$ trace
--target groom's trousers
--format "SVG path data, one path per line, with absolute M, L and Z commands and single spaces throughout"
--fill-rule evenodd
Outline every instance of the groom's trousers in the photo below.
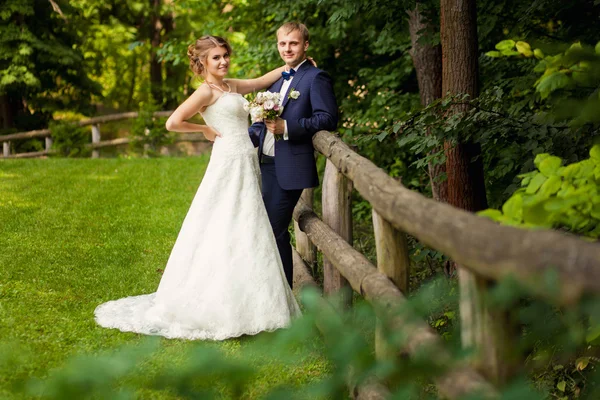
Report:
M 302 193 L 302 189 L 298 190 L 286 190 L 282 189 L 278 182 L 274 163 L 265 163 L 261 162 L 262 186 L 262 192 L 263 198 L 267 212 L 275 237 L 279 252 L 281 257 L 286 278 L 291 288 L 293 285 L 293 263 L 291 243 L 288 228 L 292 218 L 293 211 Z

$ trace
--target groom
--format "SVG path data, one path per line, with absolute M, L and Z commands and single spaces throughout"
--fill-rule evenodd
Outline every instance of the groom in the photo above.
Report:
M 333 91 L 331 79 L 327 73 L 317 68 L 306 59 L 306 52 L 309 46 L 309 32 L 304 24 L 289 21 L 277 30 L 277 45 L 279 53 L 286 65 L 286 71 L 282 73 L 282 77 L 269 88 L 269 92 L 278 92 L 282 94 L 283 112 L 278 120 L 255 123 L 249 128 L 250 137 L 258 150 L 262 179 L 262 194 L 271 225 L 274 233 L 288 283 L 292 288 L 293 274 L 292 251 L 288 229 L 294 208 L 300 197 L 303 189 L 314 187 L 319 184 L 312 142 L 313 135 L 320 130 L 335 131 L 338 121 L 337 103 Z

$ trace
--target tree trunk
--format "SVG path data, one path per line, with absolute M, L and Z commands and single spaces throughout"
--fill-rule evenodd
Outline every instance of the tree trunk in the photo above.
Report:
M 163 106 L 162 73 L 162 67 L 157 55 L 157 51 L 160 47 L 161 41 L 161 36 L 162 24 L 160 18 L 160 12 L 161 0 L 150 0 L 152 11 L 149 28 L 150 28 L 149 36 L 151 40 L 150 61 L 150 73 L 151 93 L 153 98 L 157 105 L 161 107 Z
M 13 97 L 8 94 L 0 95 L 0 129 L 9 129 L 15 127 L 15 117 L 23 108 L 21 99 Z
M 504 383 L 510 373 L 510 352 L 515 346 L 511 342 L 514 337 L 508 314 L 493 309 L 488 302 L 487 289 L 491 286 L 491 282 L 453 263 L 457 269 L 460 291 L 460 305 L 461 339 L 463 347 L 475 350 L 472 364 L 496 384 Z M 475 0 L 440 0 L 440 32 L 442 48 L 442 93 L 452 95 L 467 94 L 472 99 L 478 97 L 478 48 L 476 10 Z M 462 142 L 460 136 L 457 144 L 446 141 L 445 148 L 448 183 L 448 201 L 451 205 L 470 211 L 477 211 L 487 207 L 481 150 L 480 145 L 472 142 Z M 454 105 L 449 111 L 449 116 L 467 112 L 469 105 Z
M 467 94 L 472 98 L 478 97 L 478 65 L 476 13 L 475 0 L 441 0 L 441 29 L 440 33 L 442 48 L 442 93 L 452 95 Z M 457 143 L 456 146 L 446 141 L 445 150 L 447 160 L 446 164 L 448 180 L 448 199 L 450 204 L 469 211 L 476 211 L 487 208 L 487 204 L 480 145 L 473 143 Z M 468 105 L 456 105 L 451 109 L 450 114 L 460 113 L 467 110 Z
M 178 90 L 175 89 L 179 86 L 181 75 L 178 73 L 181 69 L 173 65 L 174 64 L 169 62 L 165 64 L 165 78 L 164 103 L 165 109 L 175 109 L 178 105 Z M 170 37 L 168 36 L 175 28 L 175 21 L 173 13 L 171 12 L 161 17 L 165 37 Z
M 420 5 L 418 2 L 413 10 L 407 12 L 409 16 L 409 28 L 412 46 L 410 53 L 413 61 L 417 76 L 422 107 L 425 107 L 435 100 L 441 97 L 442 93 L 442 54 L 440 45 L 435 45 L 419 43 L 419 39 L 423 36 L 423 31 L 434 31 L 432 23 L 423 16 L 420 11 Z M 432 196 L 435 200 L 447 202 L 448 194 L 448 185 L 447 180 L 439 181 L 446 171 L 446 165 L 429 163 L 428 167 L 432 192 Z M 430 135 L 429 129 L 426 134 Z

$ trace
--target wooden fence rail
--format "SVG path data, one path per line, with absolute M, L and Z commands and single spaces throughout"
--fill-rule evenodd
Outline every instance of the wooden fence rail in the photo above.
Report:
M 312 138 L 315 149 L 327 157 L 327 167 L 337 170 L 326 172 L 323 184 L 323 221 L 312 211 L 311 194 L 305 193 L 294 211 L 296 238 L 304 235 L 323 253 L 323 257 L 343 278 L 324 271 L 324 288 L 339 288 L 345 279 L 355 291 L 370 301 L 386 307 L 374 309 L 383 318 L 382 310 L 397 309 L 406 302 L 409 262 L 405 234 L 409 234 L 430 247 L 442 252 L 457 262 L 469 273 L 459 277 L 461 318 L 461 336 L 464 346 L 475 348 L 475 355 L 467 365 L 455 366 L 435 381 L 441 395 L 448 398 L 456 398 L 477 392 L 493 398 L 498 395 L 494 385 L 506 381 L 511 363 L 505 352 L 514 338 L 509 324 L 501 324 L 501 316 L 491 314 L 483 292 L 489 284 L 510 276 L 534 294 L 555 304 L 568 305 L 576 303 L 584 294 L 600 294 L 600 245 L 550 230 L 531 231 L 499 225 L 486 219 L 433 200 L 407 189 L 370 161 L 355 152 L 339 138 L 326 131 L 320 131 Z M 391 322 L 394 329 L 403 332 L 407 338 L 402 348 L 384 348 L 377 327 L 376 334 L 376 357 L 394 357 L 417 354 L 425 349 L 435 355 L 435 361 L 443 364 L 451 359 L 441 339 L 425 322 L 405 311 L 394 316 Z M 352 247 L 346 212 L 350 207 L 348 201 L 352 187 L 371 203 L 377 251 L 377 268 Z M 295 268 L 306 271 L 302 260 L 315 260 L 303 238 L 294 258 Z M 554 284 L 544 285 L 554 273 Z M 299 283 L 310 282 L 309 278 L 302 278 Z
M 55 151 L 52 147 L 53 141 L 50 129 L 43 129 L 0 136 L 0 141 L 3 146 L 3 158 L 33 158 L 45 156 L 55 153 Z M 80 121 L 74 123 L 80 126 L 91 126 L 91 142 L 88 146 L 92 149 L 92 158 L 99 158 L 99 148 L 111 147 L 130 143 L 134 140 L 130 138 L 119 138 L 105 141 L 101 141 L 101 136 L 100 125 L 105 123 L 137 118 L 139 112 L 127 112 L 96 117 Z M 10 154 L 10 144 L 12 141 L 34 139 L 35 138 L 45 138 L 45 150 L 36 152 L 21 153 L 15 154 Z M 175 142 L 205 142 L 206 140 L 202 134 L 191 134 L 188 133 L 176 135 Z M 173 111 L 160 111 L 154 113 L 154 117 L 167 117 L 171 115 Z

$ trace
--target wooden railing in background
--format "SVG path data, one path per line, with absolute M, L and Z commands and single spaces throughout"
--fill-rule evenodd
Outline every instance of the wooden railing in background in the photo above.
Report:
M 323 287 L 325 294 L 332 294 L 346 284 L 369 301 L 385 307 L 374 308 L 380 317 L 387 317 L 386 310 L 397 309 L 405 303 L 408 286 L 409 264 L 406 234 L 410 234 L 422 243 L 447 255 L 487 285 L 509 276 L 516 280 L 533 294 L 555 304 L 574 305 L 583 295 L 600 293 L 600 245 L 550 230 L 532 231 L 499 225 L 489 220 L 425 197 L 418 193 L 407 189 L 370 161 L 353 151 L 342 140 L 328 132 L 320 131 L 313 138 L 314 148 L 328 159 L 323 182 L 322 220 L 312 211 L 312 191 L 305 191 L 294 212 L 297 247 L 294 252 L 295 281 L 298 286 L 316 285 L 305 262 L 312 266 L 316 258 L 313 244 L 323 254 L 323 258 L 335 271 L 325 269 Z M 453 399 L 475 393 L 483 393 L 492 398 L 498 395 L 496 386 L 506 381 L 515 361 L 507 350 L 516 338 L 510 325 L 498 323 L 484 297 L 485 287 L 468 282 L 460 282 L 461 335 L 464 346 L 472 348 L 475 355 L 468 364 L 456 365 L 434 380 L 442 397 Z M 423 349 L 435 355 L 433 362 L 443 364 L 452 359 L 442 340 L 426 322 L 406 310 L 392 318 L 393 329 L 404 333 L 407 339 L 402 348 L 385 348 L 376 331 L 376 357 L 396 357 L 417 355 Z M 377 268 L 352 246 L 352 228 L 347 223 L 351 209 L 350 196 L 353 187 L 372 205 L 377 255 Z M 385 398 L 388 392 L 380 385 L 371 383 L 355 389 L 354 396 L 360 398 Z M 545 285 L 549 273 L 555 274 L 557 286 Z M 463 338 L 476 338 L 468 341 Z
M 35 158 L 50 155 L 55 151 L 52 148 L 53 141 L 50 129 L 43 129 L 0 136 L 0 141 L 3 146 L 3 158 Z M 76 122 L 80 126 L 91 126 L 91 142 L 89 145 L 92 149 L 91 158 L 99 158 L 99 153 L 98 149 L 106 147 L 111 147 L 131 143 L 134 139 L 128 138 L 119 138 L 110 140 L 102 141 L 100 126 L 101 124 L 111 122 L 137 118 L 139 112 L 127 112 L 96 117 Z M 35 138 L 45 138 L 45 151 L 11 154 L 10 149 L 10 145 L 11 141 L 32 139 Z M 175 142 L 202 142 L 207 141 L 202 134 L 186 133 L 176 135 Z M 154 117 L 167 117 L 171 115 L 173 111 L 160 111 L 154 113 Z

